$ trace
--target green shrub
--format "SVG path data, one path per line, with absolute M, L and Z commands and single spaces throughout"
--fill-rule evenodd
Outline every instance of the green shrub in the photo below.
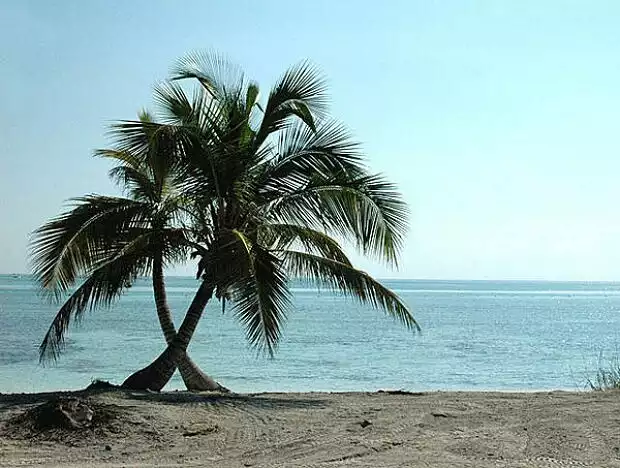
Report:
M 588 378 L 585 387 L 595 391 L 600 391 L 620 389 L 620 360 L 617 354 L 605 365 L 602 364 L 602 353 L 599 359 L 599 365 L 595 377 L 592 379 Z

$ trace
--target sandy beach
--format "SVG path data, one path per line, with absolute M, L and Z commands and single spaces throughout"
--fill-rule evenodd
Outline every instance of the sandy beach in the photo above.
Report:
M 228 467 L 320 467 L 343 466 L 383 467 L 495 467 L 620 466 L 620 394 L 612 392 L 489 393 L 483 392 L 379 393 L 304 393 L 237 395 L 194 394 L 175 392 L 157 394 L 110 390 L 86 392 L 0 395 L 0 466 L 85 467 L 209 466 Z M 34 430 L 25 423 L 24 416 L 28 410 L 63 395 L 78 398 L 94 409 L 93 426 L 77 430 Z M 106 418 L 95 425 L 98 417 L 105 412 Z

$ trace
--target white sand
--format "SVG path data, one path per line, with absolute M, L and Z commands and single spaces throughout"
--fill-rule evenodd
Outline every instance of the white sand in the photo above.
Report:
M 382 393 L 310 394 L 263 394 L 251 396 L 194 395 L 178 392 L 156 394 L 116 391 L 88 395 L 94 401 L 115 406 L 122 416 L 112 421 L 95 434 L 39 435 L 27 440 L 9 431 L 7 420 L 56 394 L 22 395 L 0 395 L 0 466 L 89 467 L 201 466 L 210 467 L 326 467 L 345 466 L 378 467 L 554 467 L 568 466 L 620 467 L 620 392 L 487 393 L 434 393 L 395 395 Z M 362 428 L 363 420 L 372 423 Z

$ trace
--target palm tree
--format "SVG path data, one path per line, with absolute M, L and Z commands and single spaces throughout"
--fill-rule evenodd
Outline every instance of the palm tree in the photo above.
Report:
M 44 289 L 59 297 L 79 281 L 81 276 L 87 277 L 68 298 L 55 317 L 40 347 L 40 359 L 56 358 L 63 345 L 65 333 L 73 317 L 80 318 L 89 306 L 108 305 L 124 291 L 138 276 L 151 274 L 158 319 L 167 343 L 173 343 L 176 332 L 166 297 L 164 270 L 165 264 L 185 259 L 191 243 L 184 221 L 187 217 L 185 196 L 180 189 L 182 174 L 178 156 L 178 128 L 158 124 L 144 111 L 137 122 L 122 122 L 112 127 L 112 135 L 116 142 L 116 148 L 96 151 L 96 155 L 112 159 L 117 164 L 109 174 L 127 194 L 127 198 L 91 195 L 75 200 L 76 206 L 43 226 L 35 232 L 32 251 L 35 275 Z M 225 390 L 201 371 L 185 353 L 181 353 L 176 361 L 187 388 L 191 390 Z M 176 367 L 167 369 L 169 379 Z
M 186 171 L 183 190 L 191 204 L 194 218 L 195 256 L 199 258 L 198 275 L 200 285 L 176 336 L 157 360 L 125 381 L 124 386 L 160 390 L 166 383 L 179 357 L 185 353 L 207 303 L 214 295 L 225 304 L 231 302 L 251 344 L 272 354 L 281 335 L 281 327 L 291 306 L 291 297 L 287 285 L 289 278 L 299 278 L 330 286 L 384 311 L 412 329 L 419 328 L 405 304 L 393 293 L 366 273 L 354 268 L 338 241 L 352 242 L 363 254 L 372 255 L 395 266 L 406 228 L 407 208 L 394 186 L 379 175 L 368 173 L 357 145 L 343 126 L 325 118 L 326 95 L 324 82 L 313 67 L 304 63 L 289 69 L 271 91 L 263 106 L 259 101 L 259 87 L 219 56 L 195 54 L 180 61 L 171 81 L 157 92 L 158 102 L 165 111 L 163 118 L 169 125 L 184 129 L 182 157 Z M 178 79 L 198 80 L 192 98 L 188 97 Z

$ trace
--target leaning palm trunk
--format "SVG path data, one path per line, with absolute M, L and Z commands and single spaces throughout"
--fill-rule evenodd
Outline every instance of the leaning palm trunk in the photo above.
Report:
M 194 365 L 190 367 L 188 363 L 194 364 L 188 359 L 186 351 L 207 303 L 212 297 L 214 288 L 209 282 L 203 281 L 192 302 L 178 332 L 166 348 L 155 361 L 145 368 L 133 374 L 123 382 L 123 387 L 142 390 L 160 391 L 169 381 L 178 366 L 181 373 L 185 373 L 191 382 L 207 383 L 211 386 L 210 390 L 228 391 L 210 378 Z
M 156 305 L 157 314 L 167 345 L 171 345 L 177 334 L 167 300 L 164 281 L 163 268 L 163 263 L 161 257 L 156 257 L 153 262 L 153 287 Z M 186 352 L 179 355 L 177 362 L 178 368 L 182 378 L 188 390 L 193 391 L 228 391 L 202 371 L 190 358 Z

